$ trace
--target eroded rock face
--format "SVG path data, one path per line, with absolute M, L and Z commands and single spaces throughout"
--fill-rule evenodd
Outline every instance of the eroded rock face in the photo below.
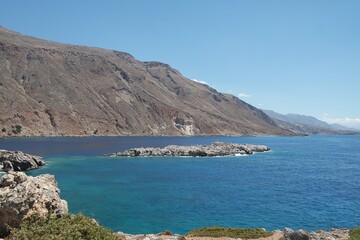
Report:
M 285 228 L 283 232 L 285 240 L 347 240 L 349 237 L 349 229 L 339 229 L 333 228 L 329 231 L 317 230 L 319 231 L 313 232 L 309 232 L 305 230 L 301 229 L 295 231 L 289 228 Z
M 11 171 L 25 171 L 29 170 L 36 169 L 40 166 L 46 165 L 44 161 L 41 157 L 28 154 L 24 153 L 20 151 L 14 151 L 0 150 L 0 169 L 1 169 L 6 172 Z
M 13 227 L 17 227 L 22 220 L 28 219 L 34 217 L 46 217 L 50 215 L 60 216 L 68 212 L 67 201 L 60 199 L 59 195 L 60 191 L 57 185 L 57 183 L 53 175 L 45 174 L 34 177 L 28 176 L 25 173 L 9 171 L 7 174 L 0 178 L 0 237 L 6 235 L 8 231 L 8 226 Z
M 215 142 L 210 145 L 203 145 L 183 146 L 171 145 L 167 146 L 163 148 L 155 148 L 151 147 L 147 148 L 135 148 L 127 150 L 123 152 L 117 152 L 108 155 L 113 156 L 124 156 L 128 157 L 143 156 L 185 156 L 202 157 L 209 156 L 207 157 L 219 156 L 238 155 L 251 154 L 255 152 L 262 152 L 271 150 L 268 146 L 260 145 L 239 144 L 219 142 Z

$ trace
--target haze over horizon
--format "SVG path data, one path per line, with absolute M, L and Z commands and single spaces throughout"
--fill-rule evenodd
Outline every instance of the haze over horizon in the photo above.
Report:
M 281 1 L 198 1 L 194 2 L 190 1 L 107 1 L 101 4 L 94 1 L 29 2 L 16 0 L 3 3 L 0 18 L 0 25 L 23 34 L 64 43 L 93 46 L 126 52 L 143 61 L 155 60 L 169 64 L 190 79 L 204 82 L 222 92 L 230 93 L 259 108 L 268 109 L 281 113 L 295 113 L 314 116 L 330 123 L 337 123 L 351 127 L 360 128 L 359 90 L 360 86 L 360 14 L 360 1 L 303 1 L 299 2 Z

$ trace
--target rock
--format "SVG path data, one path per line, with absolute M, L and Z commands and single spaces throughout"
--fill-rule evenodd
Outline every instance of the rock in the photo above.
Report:
M 283 232 L 285 240 L 347 240 L 349 237 L 349 229 L 331 229 L 331 231 L 329 231 L 317 230 L 316 232 L 312 232 L 310 233 L 306 231 L 301 229 L 297 231 L 295 231 L 289 228 L 285 228 Z
M 110 156 L 134 157 L 139 156 L 183 156 L 202 157 L 209 156 L 207 157 L 219 156 L 238 155 L 251 154 L 254 152 L 263 152 L 271 150 L 269 147 L 262 145 L 253 145 L 245 144 L 247 145 L 240 144 L 219 142 L 215 142 L 210 145 L 201 145 L 185 146 L 169 145 L 163 148 L 155 148 L 151 147 L 147 148 L 135 148 L 127 150 L 123 152 L 118 152 L 107 155 Z
M 2 170 L 6 172 L 13 170 L 14 171 L 25 171 L 29 170 L 36 169 L 40 166 L 46 165 L 44 161 L 41 157 L 28 154 L 24 153 L 20 151 L 14 151 L 0 150 L 0 163 L 2 163 Z
M 315 232 L 311 232 L 310 235 L 310 239 L 319 240 L 347 240 L 349 237 L 349 229 L 337 229 L 333 228 L 329 231 L 327 231 L 319 230 Z
M 284 233 L 285 238 L 289 240 L 310 240 L 310 236 L 306 231 L 302 231 L 301 230 L 297 231 L 294 231 L 286 234 Z
M 8 232 L 8 227 L 16 227 L 20 224 L 22 220 L 41 217 L 47 217 L 51 215 L 60 216 L 68 212 L 67 201 L 60 199 L 59 195 L 60 191 L 57 185 L 57 183 L 53 175 L 46 174 L 40 175 L 36 177 L 26 176 L 25 173 L 11 171 L 0 178 L 0 237 L 6 235 Z
M 150 234 L 136 234 L 134 235 L 130 234 L 126 234 L 122 232 L 117 232 L 117 235 L 121 236 L 126 240 L 181 240 L 182 238 L 182 236 L 177 234 L 173 235 L 168 235 Z
M 285 239 L 286 237 L 287 239 L 290 235 L 291 234 L 295 231 L 294 230 L 290 228 L 285 228 L 283 231 Z
M 22 183 L 26 181 L 27 179 L 27 175 L 24 173 L 20 172 L 16 174 L 13 174 L 14 178 L 14 181 L 17 183 Z
M 11 162 L 9 161 L 5 161 L 2 163 L 2 167 L 3 171 L 7 172 L 13 170 L 13 166 Z

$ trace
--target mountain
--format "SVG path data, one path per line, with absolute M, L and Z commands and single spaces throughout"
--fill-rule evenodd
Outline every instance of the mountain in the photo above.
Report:
M 231 95 L 221 93 L 206 85 L 188 79 L 167 64 L 156 62 L 140 62 L 128 53 L 91 47 L 62 44 L 23 35 L 0 27 L 0 94 L 1 104 L 0 127 L 2 135 L 43 135 L 47 136 L 70 135 L 208 135 L 293 135 L 294 133 L 281 127 L 260 110 Z
M 337 124 L 329 124 L 314 117 L 310 116 L 303 115 L 290 113 L 286 115 L 275 112 L 271 110 L 261 110 L 264 112 L 270 117 L 276 121 L 278 125 L 297 133 L 301 134 L 360 134 L 360 131 L 353 129 Z

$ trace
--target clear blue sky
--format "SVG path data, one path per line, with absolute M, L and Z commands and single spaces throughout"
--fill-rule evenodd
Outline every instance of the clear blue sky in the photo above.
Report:
M 281 113 L 300 113 L 342 123 L 351 123 L 360 126 L 360 0 L 350 0 L 228 0 L 224 1 L 198 0 L 133 0 L 95 1 L 43 0 L 33 1 L 3 0 L 1 4 L 0 25 L 25 34 L 56 41 L 80 45 L 87 45 L 123 51 L 131 54 L 140 60 L 155 60 L 170 64 L 188 78 L 205 81 L 219 91 L 231 93 L 257 107 L 274 110 Z

